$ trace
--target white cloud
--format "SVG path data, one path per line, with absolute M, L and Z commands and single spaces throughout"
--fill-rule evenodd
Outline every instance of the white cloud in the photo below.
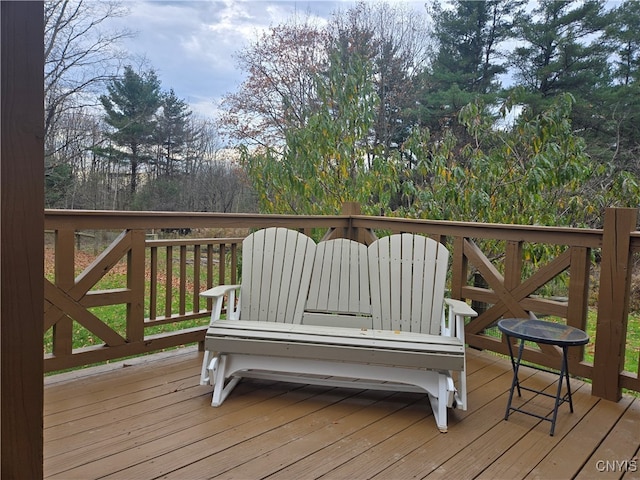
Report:
M 232 55 L 255 34 L 255 21 L 249 4 L 245 2 L 229 1 L 222 2 L 204 1 L 164 1 L 140 0 L 125 2 L 130 12 L 129 16 L 112 20 L 116 28 L 125 27 L 137 32 L 136 37 L 125 42 L 123 47 L 128 50 L 133 59 L 145 57 L 158 74 L 164 89 L 173 88 L 178 96 L 191 104 L 201 114 L 213 114 L 214 102 L 227 92 L 234 89 L 241 80 L 241 73 L 236 70 Z
M 186 100 L 197 113 L 211 116 L 215 114 L 217 104 L 224 94 L 236 90 L 242 81 L 244 75 L 236 69 L 234 54 L 257 38 L 259 34 L 270 27 L 285 21 L 295 14 L 303 18 L 309 16 L 322 23 L 337 9 L 343 10 L 354 4 L 353 0 L 322 1 L 210 0 L 130 0 L 124 2 L 131 12 L 129 16 L 111 20 L 115 28 L 125 27 L 138 32 L 137 36 L 123 44 L 133 58 L 146 57 L 151 67 L 155 69 L 165 90 L 173 88 L 178 97 Z

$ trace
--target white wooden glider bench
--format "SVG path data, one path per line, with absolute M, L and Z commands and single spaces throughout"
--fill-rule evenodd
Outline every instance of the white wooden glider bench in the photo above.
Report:
M 200 294 L 213 299 L 211 322 L 206 334 L 201 384 L 214 386 L 212 405 L 219 407 L 242 377 L 266 378 L 293 382 L 428 393 L 438 429 L 447 431 L 447 407 L 466 409 L 464 317 L 477 315 L 465 302 L 444 298 L 449 253 L 443 245 L 423 236 L 409 234 L 393 235 L 376 240 L 369 247 L 351 240 L 339 239 L 316 243 L 302 233 L 282 228 L 268 228 L 249 235 L 242 243 L 242 285 L 220 285 Z M 220 318 L 226 301 L 226 318 Z

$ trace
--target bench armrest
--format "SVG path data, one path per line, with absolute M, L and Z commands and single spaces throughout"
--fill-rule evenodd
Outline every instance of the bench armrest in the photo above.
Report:
M 241 285 L 221 285 L 214 287 L 202 292 L 201 291 L 200 296 L 210 298 L 215 298 L 219 296 L 223 296 L 231 291 L 239 289 Z
M 459 338 L 464 344 L 464 317 L 476 317 L 478 313 L 463 301 L 449 298 L 445 298 L 444 301 L 448 308 L 446 313 L 443 317 L 443 324 L 441 330 L 443 335 L 446 335 Z
M 465 317 L 475 317 L 478 315 L 476 311 L 471 308 L 468 304 L 460 300 L 445 298 L 445 303 L 451 308 L 454 315 L 459 315 Z
M 200 293 L 200 296 L 213 299 L 213 302 L 211 314 L 210 327 L 215 322 L 220 319 L 222 310 L 225 302 L 225 298 L 227 298 L 227 318 L 235 320 L 239 318 L 240 306 L 240 302 L 236 302 L 236 293 L 240 286 L 241 285 L 220 285 Z

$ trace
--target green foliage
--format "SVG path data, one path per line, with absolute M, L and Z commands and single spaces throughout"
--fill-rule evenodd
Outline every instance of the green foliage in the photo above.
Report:
M 67 164 L 60 164 L 47 166 L 45 177 L 45 200 L 47 208 L 59 208 L 69 190 L 73 185 L 73 174 L 71 166 Z
M 475 2 L 456 0 L 452 2 L 452 8 L 444 8 L 442 2 L 432 2 L 431 8 L 435 24 L 435 35 L 439 43 L 438 52 L 435 59 L 430 80 L 436 91 L 447 91 L 454 82 L 464 91 L 479 94 L 495 92 L 497 87 L 495 80 L 497 75 L 506 71 L 506 65 L 498 60 L 498 44 L 511 35 L 511 18 L 518 15 L 524 2 L 520 0 L 492 0 Z
M 626 172 L 611 172 L 606 188 L 592 189 L 593 177 L 602 178 L 606 171 L 589 157 L 584 139 L 574 132 L 571 120 L 573 97 L 568 94 L 560 96 L 539 114 L 525 108 L 512 126 L 505 123 L 513 109 L 519 109 L 517 91 L 500 109 L 502 124 L 495 124 L 494 115 L 478 101 L 463 107 L 457 120 L 464 131 L 462 142 L 447 128 L 435 139 L 428 129 L 416 128 L 398 152 L 387 160 L 366 149 L 365 137 L 374 103 L 366 104 L 372 97 L 357 79 L 365 78 L 365 72 L 355 69 L 348 75 L 330 75 L 318 87 L 324 101 L 319 109 L 310 115 L 306 128 L 288 131 L 286 152 L 282 157 L 270 150 L 251 154 L 245 149 L 243 159 L 258 192 L 261 206 L 265 212 L 277 213 L 336 214 L 345 201 L 359 201 L 367 213 L 390 214 L 407 217 L 496 223 L 581 226 L 598 226 L 604 206 L 634 206 L 640 193 L 636 178 Z M 544 257 L 544 252 L 531 252 L 531 260 Z
M 181 196 L 184 184 L 181 178 L 176 176 L 163 176 L 156 179 L 152 182 L 145 183 L 139 190 L 132 202 L 132 209 L 137 210 L 172 211 L 179 211 Z
M 305 127 L 288 129 L 285 136 L 286 145 L 283 156 L 271 149 L 261 152 L 250 153 L 244 148 L 242 160 L 257 191 L 262 211 L 273 213 L 324 214 L 336 214 L 340 212 L 343 203 L 349 201 L 360 202 L 368 213 L 377 213 L 389 203 L 394 186 L 395 161 L 381 161 L 376 148 L 369 148 L 368 137 L 373 125 L 378 100 L 370 79 L 370 63 L 358 55 L 341 55 L 336 50 L 330 59 L 330 66 L 326 72 L 315 76 L 319 102 L 308 114 Z
M 640 36 L 637 31 L 640 24 L 640 2 L 636 0 L 628 0 L 623 2 L 608 15 L 605 31 L 605 37 L 614 54 L 613 69 L 613 78 L 623 85 L 629 85 L 633 82 L 640 82 Z
M 472 141 L 461 146 L 449 131 L 441 140 L 432 141 L 427 130 L 416 130 L 404 147 L 405 154 L 414 156 L 416 166 L 403 191 L 410 193 L 403 202 L 404 207 L 396 213 L 403 216 L 498 223 L 533 224 L 553 225 L 586 222 L 585 213 L 590 213 L 590 201 L 581 196 L 581 186 L 592 174 L 590 161 L 585 152 L 584 140 L 573 133 L 569 118 L 572 100 L 570 96 L 563 96 L 548 109 L 532 118 L 523 115 L 512 128 L 495 128 L 493 120 L 480 104 L 470 104 L 462 109 L 459 119 Z M 505 105 L 502 116 L 509 112 Z
M 106 114 L 105 121 L 116 130 L 111 136 L 115 141 L 124 146 L 143 142 L 151 133 L 154 127 L 153 117 L 161 104 L 160 89 L 160 82 L 153 71 L 141 74 L 134 72 L 131 66 L 126 66 L 122 78 L 114 80 L 107 88 L 109 95 L 102 95 L 100 99 Z
M 498 76 L 508 70 L 498 46 L 512 35 L 512 18 L 518 16 L 524 2 L 520 0 L 493 0 L 473 2 L 469 1 L 455 0 L 446 9 L 441 2 L 435 1 L 431 2 L 430 8 L 434 23 L 434 35 L 438 42 L 437 51 L 432 64 L 423 74 L 423 85 L 418 117 L 419 124 L 429 128 L 433 134 L 442 130 L 456 127 L 455 119 L 462 108 L 467 104 L 481 99 L 486 103 L 493 103 L 500 89 Z

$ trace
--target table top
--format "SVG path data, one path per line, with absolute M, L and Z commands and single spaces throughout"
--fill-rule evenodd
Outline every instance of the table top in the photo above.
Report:
M 588 343 L 589 339 L 588 335 L 582 330 L 562 324 L 540 320 L 511 318 L 498 321 L 498 326 L 501 331 L 509 336 L 539 343 L 561 346 L 571 346 L 584 345 Z

